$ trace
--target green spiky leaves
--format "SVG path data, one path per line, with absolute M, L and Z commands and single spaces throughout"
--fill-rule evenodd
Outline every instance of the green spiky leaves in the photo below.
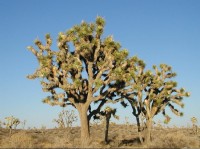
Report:
M 112 108 L 108 106 L 104 109 L 104 112 L 103 110 L 104 116 L 105 116 L 110 118 L 112 114 L 112 116 L 116 119 L 119 120 L 119 116 L 117 115 L 116 114 L 117 110 Z
M 36 43 L 34 44 L 39 46 L 43 44 L 42 43 L 39 39 L 35 39 L 34 43 Z
M 96 19 L 96 24 L 103 27 L 105 26 L 105 21 L 102 17 L 98 16 Z
M 79 79 L 75 79 L 74 82 L 76 88 L 77 86 L 77 88 L 81 86 L 82 85 L 82 81 Z
M 45 38 L 46 36 L 46 44 L 49 46 L 53 45 L 52 44 L 52 40 L 50 34 L 46 34 Z
M 39 39 L 35 39 L 35 44 L 38 49 L 37 51 L 31 46 L 27 47 L 36 57 L 39 63 L 39 67 L 34 74 L 28 76 L 29 79 L 39 78 L 42 80 L 41 84 L 44 92 L 50 92 L 51 95 L 42 101 L 51 105 L 58 105 L 62 106 L 69 102 L 75 106 L 80 103 L 83 104 L 87 102 L 87 100 L 95 101 L 102 100 L 110 101 L 114 104 L 114 96 L 123 96 L 120 98 L 128 98 L 129 101 L 132 100 L 132 106 L 136 109 L 144 114 L 146 118 L 152 118 L 157 114 L 165 109 L 168 104 L 173 113 L 180 116 L 183 114 L 176 110 L 171 104 L 176 104 L 181 107 L 185 106 L 182 102 L 183 96 L 188 97 L 190 94 L 183 89 L 176 89 L 178 83 L 172 80 L 176 75 L 172 70 L 171 66 L 162 63 L 160 66 L 153 66 L 153 70 L 145 70 L 146 63 L 136 56 L 132 57 L 128 57 L 129 53 L 127 49 L 121 49 L 121 46 L 119 42 L 114 41 L 113 36 L 109 36 L 104 39 L 101 38 L 104 30 L 105 20 L 101 17 L 97 17 L 95 23 L 88 23 L 84 21 L 79 25 L 76 25 L 66 32 L 59 32 L 57 40 L 58 51 L 51 50 L 52 40 L 50 34 L 46 34 L 45 38 L 46 42 L 44 45 Z M 128 106 L 124 101 L 120 103 L 125 107 Z M 166 122 L 168 122 L 170 118 L 166 116 Z M 58 89 L 61 93 L 57 93 Z
M 96 81 L 95 79 L 94 85 L 97 90 L 103 85 L 103 81 L 101 79 L 97 79 Z
M 119 63 L 123 62 L 123 59 L 124 61 L 127 57 L 129 53 L 128 50 L 125 49 L 120 51 L 115 51 L 113 54 L 115 59 L 118 64 L 121 64 Z
M 130 74 L 134 81 L 132 87 L 132 88 L 134 92 L 132 93 L 134 97 L 131 99 L 129 95 L 128 97 L 129 101 L 132 100 L 134 101 L 136 99 L 140 104 L 131 105 L 134 112 L 136 109 L 140 111 L 144 114 L 145 118 L 148 119 L 152 118 L 156 115 L 164 110 L 168 107 L 169 107 L 172 112 L 176 115 L 179 116 L 183 116 L 183 113 L 178 111 L 179 110 L 175 109 L 175 105 L 179 105 L 183 109 L 184 105 L 182 101 L 184 96 L 188 97 L 190 95 L 188 91 L 187 93 L 184 88 L 178 89 L 177 88 L 177 82 L 171 79 L 176 76 L 176 73 L 172 72 L 172 67 L 165 64 L 161 64 L 158 68 L 155 64 L 153 67 L 153 70 L 148 70 L 146 71 L 144 70 L 145 66 L 144 62 L 139 60 L 137 57 L 132 57 L 130 65 L 131 63 L 136 66 L 133 73 Z M 169 122 L 171 118 L 167 115 L 166 115 L 164 111 L 165 121 L 165 123 L 169 123 Z M 136 111 L 135 113 L 133 112 L 136 117 Z M 134 94 L 136 92 L 139 94 Z M 130 88 L 128 91 L 130 92 Z M 125 90 L 123 93 L 124 94 Z
M 97 37 L 100 37 L 102 35 L 105 24 L 105 20 L 101 17 L 97 17 L 96 19 L 96 23 L 97 27 L 96 25 L 96 31 Z
M 185 95 L 186 97 L 190 97 L 190 93 L 188 92 L 186 92 Z

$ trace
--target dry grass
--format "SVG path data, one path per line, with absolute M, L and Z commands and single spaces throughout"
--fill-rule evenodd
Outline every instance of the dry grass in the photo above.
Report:
M 71 129 L 53 129 L 39 130 L 41 129 L 35 130 L 15 130 L 11 136 L 9 136 L 9 132 L 5 129 L 0 129 L 0 148 L 72 148 L 76 148 L 80 147 L 80 127 L 76 127 Z M 103 140 L 104 136 L 104 128 L 100 126 L 91 126 L 91 137 L 90 148 L 139 148 L 146 147 L 141 145 L 138 138 L 137 129 L 135 126 L 115 125 L 111 125 L 109 132 L 109 143 L 105 144 Z M 183 129 L 179 128 L 173 129 L 166 128 L 160 129 L 157 128 L 153 130 L 153 134 L 152 138 L 153 140 L 150 147 L 157 148 L 182 148 L 186 147 L 191 148 L 199 148 L 199 138 L 196 134 L 195 136 L 190 129 Z
M 32 137 L 25 132 L 21 131 L 23 132 L 18 132 L 10 136 L 8 136 L 3 139 L 2 139 L 1 143 L 1 147 L 4 148 L 32 148 L 33 146 L 33 141 Z
M 200 146 L 199 141 L 199 137 L 191 134 L 189 132 L 179 129 L 181 130 L 177 129 L 176 130 L 166 131 L 164 133 L 162 132 L 155 134 L 157 135 L 153 137 L 153 140 L 151 144 L 151 147 L 155 148 L 199 148 Z

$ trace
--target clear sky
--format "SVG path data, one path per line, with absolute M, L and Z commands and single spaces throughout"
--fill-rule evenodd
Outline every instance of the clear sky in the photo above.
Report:
M 113 35 L 114 39 L 120 42 L 122 46 L 130 51 L 130 56 L 136 55 L 144 60 L 149 68 L 154 64 L 166 63 L 172 66 L 174 71 L 179 75 L 176 78 L 180 87 L 184 87 L 191 93 L 191 97 L 184 99 L 185 107 L 182 111 L 184 112 L 184 117 L 180 118 L 174 116 L 170 114 L 173 118 L 171 124 L 187 126 L 192 116 L 197 117 L 200 121 L 200 115 L 199 111 L 200 103 L 199 97 L 200 87 L 200 81 L 199 77 L 200 71 L 199 61 L 200 55 L 200 0 L 150 0 L 100 0 L 44 0 L 0 0 L 0 69 L 0 120 L 3 120 L 4 117 L 12 115 L 22 120 L 27 119 L 27 125 L 31 127 L 44 125 L 48 127 L 53 127 L 52 119 L 56 117 L 61 108 L 59 107 L 52 107 L 41 102 L 41 99 L 47 96 L 42 91 L 39 81 L 26 79 L 27 74 L 31 74 L 37 67 L 37 62 L 34 56 L 25 47 L 32 45 L 35 38 L 44 39 L 45 33 L 50 33 L 53 37 L 55 45 L 57 34 L 61 31 L 65 31 L 74 25 L 79 23 L 83 20 L 88 22 L 95 21 L 96 16 L 101 16 L 105 18 L 106 24 L 104 36 Z M 117 111 L 121 117 L 121 121 L 125 121 L 123 117 L 126 113 L 132 123 L 135 123 L 135 119 L 131 116 L 131 111 L 123 111 L 122 109 Z M 159 120 L 164 120 L 160 116 Z

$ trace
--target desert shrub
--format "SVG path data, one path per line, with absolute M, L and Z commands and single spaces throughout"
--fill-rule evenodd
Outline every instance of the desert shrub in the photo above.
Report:
M 64 110 L 60 112 L 58 118 L 59 119 L 53 119 L 53 122 L 56 122 L 58 124 L 58 128 L 64 128 L 71 127 L 73 126 L 73 122 L 74 123 L 78 120 L 76 115 L 75 114 L 74 110 L 68 111 L 70 110 Z
M 4 148 L 33 148 L 34 146 L 33 140 L 31 136 L 24 132 L 19 132 L 12 135 L 13 136 L 3 138 L 1 142 L 1 147 Z
M 166 134 L 167 133 L 163 133 L 159 135 L 155 136 L 151 144 L 151 147 L 162 148 L 182 148 L 186 147 L 193 148 L 198 148 L 199 146 L 199 142 L 197 137 L 189 136 L 185 134 L 182 132 L 176 131 L 178 132 L 170 132 Z
M 57 135 L 54 139 L 52 146 L 54 148 L 60 148 L 73 147 L 73 144 L 72 143 L 74 142 L 70 141 L 69 136 L 59 137 Z

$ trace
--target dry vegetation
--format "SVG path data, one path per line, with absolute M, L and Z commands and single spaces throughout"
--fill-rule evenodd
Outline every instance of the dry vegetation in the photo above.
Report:
M 13 133 L 10 137 L 9 130 L 5 129 L 0 129 L 0 147 L 3 148 L 69 148 L 76 148 L 81 146 L 80 141 L 80 127 L 72 127 L 74 128 L 56 129 L 41 129 L 19 130 L 13 130 Z M 91 139 L 89 147 L 92 148 L 143 148 L 146 146 L 142 146 L 139 141 L 137 131 L 137 127 L 132 125 L 119 125 L 111 124 L 109 131 L 109 135 L 108 137 L 109 141 L 106 145 L 103 140 L 104 136 L 104 127 L 97 125 L 91 126 Z M 183 147 L 192 148 L 199 148 L 200 135 L 195 135 L 191 128 L 155 128 L 154 126 L 151 146 L 153 148 L 185 148 Z

